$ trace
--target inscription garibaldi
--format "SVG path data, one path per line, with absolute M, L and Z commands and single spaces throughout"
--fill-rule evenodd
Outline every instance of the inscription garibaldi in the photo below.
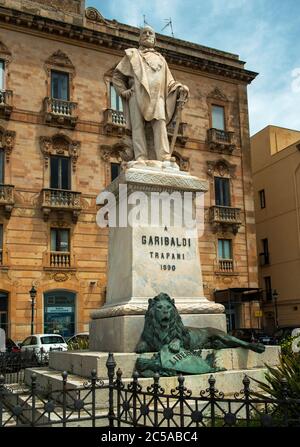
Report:
M 122 98 L 127 129 L 132 130 L 132 143 L 135 160 L 142 163 L 150 159 L 149 149 L 152 144 L 157 161 L 171 160 L 171 155 L 167 132 L 167 126 L 172 120 L 180 103 L 183 105 L 188 100 L 189 88 L 175 81 L 163 56 L 155 50 L 156 39 L 154 30 L 147 25 L 140 31 L 139 49 L 131 48 L 125 50 L 125 55 L 114 71 L 113 78 L 113 84 L 117 92 Z M 149 134 L 145 128 L 152 126 L 153 136 L 149 138 Z
M 175 302 L 166 294 L 162 293 L 154 298 L 149 300 L 149 305 L 145 317 L 144 329 L 140 340 L 136 348 L 136 353 L 157 352 L 152 359 L 140 358 L 137 361 L 136 367 L 140 374 L 144 376 L 151 376 L 152 373 L 158 372 L 162 375 L 171 375 L 170 371 L 164 369 L 164 360 L 169 360 L 165 364 L 170 365 L 170 355 L 176 360 L 176 353 L 180 353 L 180 360 L 184 357 L 190 357 L 190 363 L 187 370 L 181 369 L 182 372 L 197 373 L 203 373 L 220 371 L 220 368 L 216 368 L 213 363 L 213 356 L 205 360 L 200 358 L 197 363 L 193 356 L 196 351 L 203 349 L 210 349 L 217 350 L 227 348 L 245 348 L 260 353 L 265 352 L 265 345 L 258 343 L 248 343 L 230 335 L 221 330 L 209 327 L 203 328 L 199 328 L 185 327 L 175 306 Z M 193 372 L 193 361 L 195 366 L 196 372 Z

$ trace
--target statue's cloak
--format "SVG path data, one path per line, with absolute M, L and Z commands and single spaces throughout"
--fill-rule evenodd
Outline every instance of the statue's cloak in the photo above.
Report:
M 152 49 L 146 50 L 141 50 L 134 48 L 125 50 L 125 55 L 115 69 L 113 77 L 113 84 L 117 92 L 121 96 L 122 91 L 132 88 L 139 108 L 145 121 L 160 120 L 165 120 L 167 125 L 171 122 L 176 111 L 177 89 L 182 85 L 175 81 L 169 69 L 166 61 L 161 54 Z M 123 107 L 127 128 L 131 129 L 131 121 L 129 111 L 128 101 L 123 100 Z

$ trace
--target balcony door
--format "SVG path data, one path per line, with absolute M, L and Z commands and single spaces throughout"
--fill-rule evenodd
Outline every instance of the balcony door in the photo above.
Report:
M 52 70 L 51 73 L 51 97 L 55 99 L 67 101 L 69 101 L 69 74 L 67 73 Z
M 75 332 L 75 314 L 76 294 L 68 291 L 54 291 L 52 292 L 47 292 L 44 296 L 44 333 L 59 334 L 66 338 L 73 336 Z
M 218 206 L 227 206 L 227 207 L 231 206 L 230 191 L 230 179 L 228 178 L 219 177 L 215 177 L 215 204 Z
M 71 182 L 70 163 L 70 159 L 66 157 L 55 156 L 51 156 L 50 182 L 50 188 L 55 189 L 71 190 Z

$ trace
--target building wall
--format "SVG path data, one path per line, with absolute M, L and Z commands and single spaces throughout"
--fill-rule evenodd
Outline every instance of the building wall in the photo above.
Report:
M 44 293 L 55 290 L 66 290 L 76 293 L 76 331 L 88 330 L 89 312 L 100 307 L 105 300 L 108 230 L 96 227 L 96 196 L 110 182 L 109 165 L 103 151 L 120 140 L 118 134 L 106 132 L 104 112 L 109 106 L 107 81 L 113 68 L 123 55 L 123 49 L 93 41 L 61 33 L 51 34 L 48 24 L 41 28 L 25 26 L 23 22 L 18 24 L 9 20 L 0 20 L 0 41 L 10 53 L 6 88 L 13 91 L 13 109 L 9 118 L 0 120 L 1 131 L 15 131 L 15 144 L 5 168 L 5 183 L 14 185 L 14 207 L 8 219 L 0 208 L 0 222 L 4 227 L 4 258 L 0 271 L 0 290 L 9 293 L 9 330 L 11 337 L 20 340 L 30 333 L 31 306 L 29 292 L 33 283 L 38 290 L 35 309 L 35 332 L 43 332 Z M 180 156 L 188 159 L 191 174 L 209 180 L 209 190 L 205 197 L 205 231 L 199 242 L 205 293 L 212 300 L 214 290 L 232 287 L 257 287 L 256 250 L 250 157 L 247 93 L 248 79 L 238 79 L 246 72 L 236 56 L 161 36 L 158 41 L 165 53 L 177 47 L 177 59 L 167 59 L 175 78 L 190 87 L 191 98 L 183 114 L 183 121 L 187 123 L 187 141 L 185 145 L 177 144 L 176 151 Z M 72 179 L 72 190 L 80 192 L 82 209 L 77 222 L 73 224 L 70 213 L 51 213 L 49 220 L 45 222 L 41 206 L 43 188 L 49 188 L 49 167 L 41 150 L 40 137 L 52 137 L 58 134 L 80 143 L 80 153 Z M 78 119 L 75 128 L 45 124 L 42 101 L 49 95 L 49 75 L 46 62 L 57 50 L 67 56 L 72 65 L 71 101 L 76 102 Z M 231 186 L 232 206 L 241 209 L 242 223 L 235 235 L 230 227 L 214 229 L 209 222 L 209 208 L 214 205 L 213 175 L 230 176 Z M 227 130 L 234 132 L 234 150 L 231 154 L 221 149 L 213 151 L 208 146 L 207 131 L 211 126 L 210 103 L 220 100 L 226 109 Z M 47 256 L 50 250 L 50 227 L 71 228 L 71 253 L 74 260 L 71 268 L 50 268 Z M 81 15 L 84 32 L 93 30 L 109 37 L 119 35 L 125 46 L 137 44 L 138 29 L 106 21 L 99 15 L 95 21 Z M 225 274 L 218 272 L 217 238 L 233 239 L 234 271 Z M 181 62 L 184 52 L 192 58 L 198 57 L 212 63 L 222 62 L 228 65 L 229 72 L 212 73 Z M 25 2 L 27 6 L 36 3 L 32 15 L 50 17 L 53 12 L 50 7 L 45 13 L 36 2 Z M 68 9 L 72 2 L 65 2 L 66 9 L 61 19 L 66 21 L 65 30 L 78 14 L 70 15 Z M 243 310 L 242 326 L 249 325 L 249 315 Z M 8 6 L 19 9 L 25 6 L 16 0 Z M 231 77 L 230 70 L 239 70 L 239 76 Z
M 300 190 L 300 155 L 298 146 L 300 138 L 300 132 L 269 126 L 253 136 L 251 141 L 253 164 L 253 174 L 258 252 L 262 252 L 262 239 L 267 238 L 269 243 L 270 264 L 259 267 L 259 279 L 260 287 L 265 288 L 264 278 L 270 276 L 273 289 L 278 291 L 278 322 L 280 326 L 300 325 L 300 286 L 299 282 L 300 262 L 300 210 L 299 206 Z M 275 301 L 265 304 L 265 317 L 270 325 L 275 316 Z M 261 210 L 259 198 L 259 191 L 265 189 L 266 207 Z M 280 142 L 278 152 L 274 148 L 274 140 Z M 295 143 L 283 148 L 283 142 L 291 142 Z

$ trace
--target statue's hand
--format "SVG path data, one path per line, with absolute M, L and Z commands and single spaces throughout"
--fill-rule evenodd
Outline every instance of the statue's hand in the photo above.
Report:
M 125 100 L 129 100 L 133 93 L 133 90 L 131 89 L 130 89 L 123 91 L 121 94 L 121 95 Z
M 181 85 L 179 88 L 179 99 L 185 102 L 188 100 L 189 96 L 189 88 L 185 85 Z

